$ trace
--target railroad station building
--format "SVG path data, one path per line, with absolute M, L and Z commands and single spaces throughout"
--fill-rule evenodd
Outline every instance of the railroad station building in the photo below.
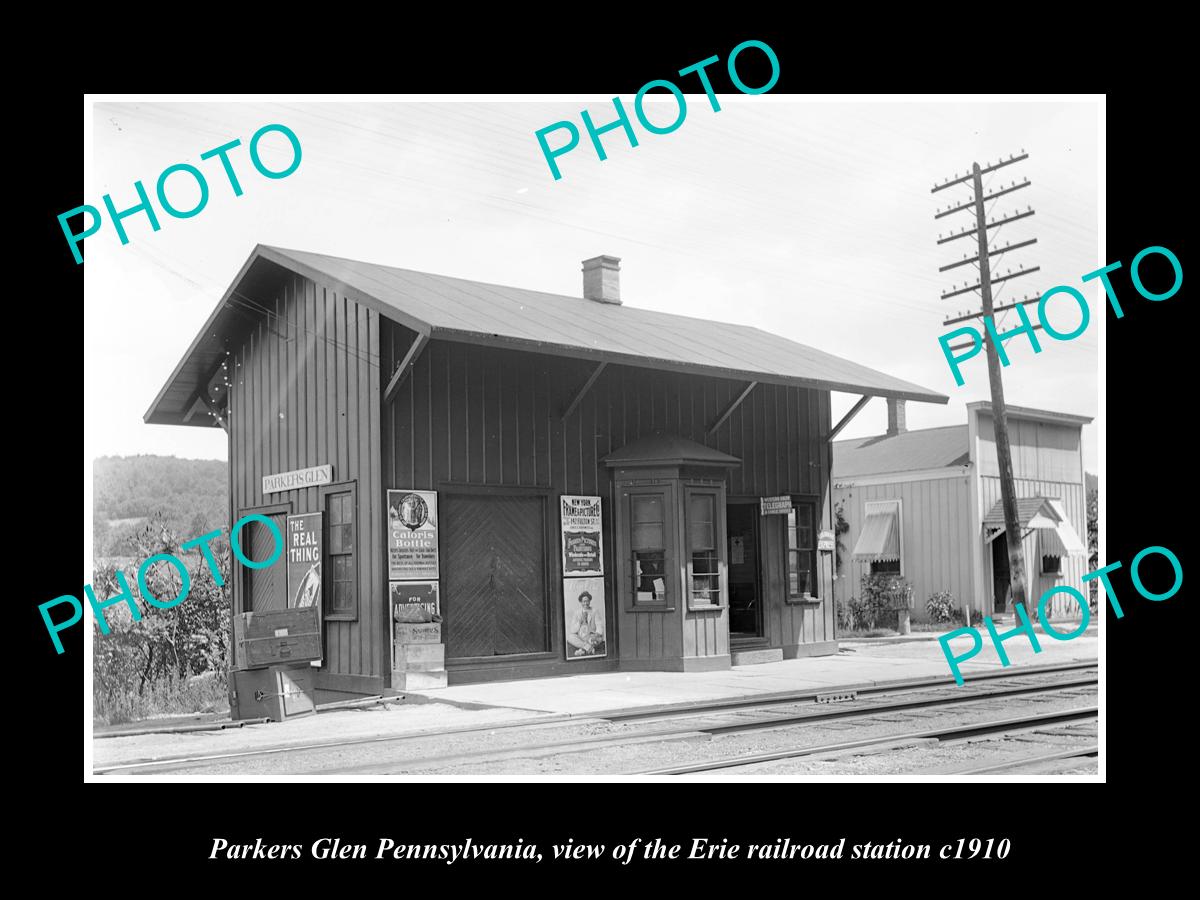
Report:
M 324 692 L 378 693 L 393 686 L 393 617 L 404 596 L 419 592 L 440 614 L 448 683 L 631 669 L 690 671 L 836 652 L 831 522 L 831 440 L 842 425 L 831 422 L 831 391 L 869 398 L 946 403 L 943 395 L 759 329 L 661 313 L 621 303 L 618 259 L 604 255 L 584 262 L 582 296 L 562 296 L 260 245 L 250 255 L 144 416 L 147 423 L 224 428 L 228 434 L 230 521 L 256 512 L 284 529 L 290 518 L 320 514 L 322 654 L 315 687 Z M 233 613 L 284 608 L 293 602 L 284 565 L 255 569 L 233 564 Z M 245 528 L 240 543 L 255 561 L 271 555 L 271 531 L 256 521 Z M 428 531 L 432 543 L 415 552 L 410 545 Z
M 843 540 L 849 552 L 836 583 L 835 595 L 843 602 L 860 594 L 864 573 L 898 573 L 914 587 L 914 621 L 928 621 L 925 603 L 934 592 L 949 591 L 960 608 L 964 603 L 984 615 L 1011 614 L 1009 568 L 993 416 L 989 402 L 968 403 L 966 424 L 908 431 L 904 400 L 888 399 L 888 431 L 884 434 L 833 443 L 833 501 L 850 527 Z M 1022 529 L 1028 604 L 1035 604 L 1045 591 L 1057 585 L 1078 586 L 1088 568 L 1087 547 L 1086 490 L 1082 450 L 1082 429 L 1091 417 L 1006 405 L 1019 522 Z M 1079 614 L 1071 597 L 1059 594 L 1053 599 L 1052 613 Z

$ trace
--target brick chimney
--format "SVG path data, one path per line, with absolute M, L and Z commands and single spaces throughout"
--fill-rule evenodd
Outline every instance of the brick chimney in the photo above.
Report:
M 906 412 L 905 401 L 901 399 L 887 398 L 888 421 L 887 436 L 893 436 L 906 432 Z
M 582 262 L 583 281 L 583 295 L 585 299 L 606 303 L 621 305 L 619 286 L 619 258 L 603 255 Z

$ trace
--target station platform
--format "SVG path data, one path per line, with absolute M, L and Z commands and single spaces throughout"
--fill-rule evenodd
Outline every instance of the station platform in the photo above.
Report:
M 456 685 L 423 694 L 433 701 L 576 715 L 638 707 L 741 698 L 790 691 L 836 691 L 927 678 L 953 676 L 935 633 L 892 639 L 866 639 L 841 642 L 838 654 L 734 667 L 726 671 L 685 673 L 671 672 L 616 672 L 527 680 Z M 1064 642 L 1038 636 L 1043 651 L 1035 654 L 1025 637 L 1011 639 L 1004 645 L 1012 666 L 1053 664 L 1097 658 L 1099 640 L 1094 626 L 1078 638 Z M 1003 669 L 986 635 L 982 651 L 960 667 L 964 674 Z M 970 641 L 964 638 L 950 647 L 961 654 L 969 649 Z
M 952 675 L 935 636 L 899 642 L 873 639 L 842 642 L 839 654 L 736 667 L 726 671 L 692 673 L 618 672 L 454 686 L 385 700 L 358 708 L 345 708 L 280 722 L 214 730 L 128 734 L 96 734 L 92 744 L 92 765 L 100 769 L 128 762 L 183 756 L 202 757 L 207 754 L 258 753 L 289 745 L 471 730 L 528 722 L 547 723 L 566 721 L 614 710 L 746 698 L 785 692 L 829 692 L 934 678 L 947 680 Z M 1043 651 L 1035 655 L 1026 639 L 1013 639 L 1006 644 L 1012 669 L 1097 660 L 1100 642 L 1094 628 L 1067 643 L 1039 637 Z M 1004 671 L 987 639 L 981 652 L 962 667 L 965 674 Z

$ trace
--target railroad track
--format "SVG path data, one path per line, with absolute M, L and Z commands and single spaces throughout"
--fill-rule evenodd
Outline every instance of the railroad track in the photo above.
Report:
M 1091 720 L 1098 716 L 1098 707 L 1085 707 L 979 723 L 899 734 L 891 734 L 860 740 L 739 756 L 690 764 L 628 773 L 643 776 L 670 776 L 739 768 L 795 758 L 834 755 L 856 750 L 879 750 L 927 741 L 956 741 L 987 736 L 1006 736 L 1055 725 Z M 1097 753 L 1095 746 L 1048 755 L 1034 759 L 1017 760 L 959 771 L 955 774 L 983 774 L 1049 760 Z
M 584 717 L 543 717 L 485 726 L 297 744 L 233 752 L 137 761 L 96 767 L 95 774 L 150 774 L 189 769 L 209 768 L 264 757 L 291 755 L 369 744 L 417 748 L 419 741 L 484 733 L 508 732 L 587 724 L 666 723 L 665 727 L 555 740 L 448 755 L 417 756 L 390 763 L 343 767 L 336 771 L 365 773 L 369 770 L 442 767 L 506 759 L 558 755 L 617 745 L 705 737 L 869 717 L 900 711 L 975 704 L 1000 699 L 1096 686 L 1095 662 L 1024 669 L 1010 673 L 983 673 L 983 677 L 970 678 L 971 688 L 947 686 L 949 679 L 929 679 L 901 684 L 874 685 L 836 694 L 843 701 L 814 712 L 814 705 L 830 696 L 828 692 L 793 692 L 767 696 L 588 714 Z M 800 706 L 796 713 L 775 714 L 780 706 Z M 883 698 L 896 693 L 897 698 L 863 701 L 863 697 Z

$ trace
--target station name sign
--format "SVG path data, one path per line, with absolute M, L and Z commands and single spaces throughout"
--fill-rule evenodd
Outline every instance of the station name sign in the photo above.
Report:
M 262 476 L 262 493 L 266 494 L 326 485 L 332 483 L 332 464 L 325 464 L 303 469 Z

